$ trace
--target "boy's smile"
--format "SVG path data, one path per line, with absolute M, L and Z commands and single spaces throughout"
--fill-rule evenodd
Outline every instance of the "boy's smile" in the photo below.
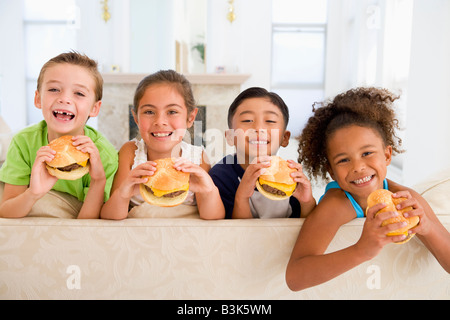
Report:
M 53 114 L 56 119 L 63 121 L 69 121 L 74 119 L 76 115 L 68 111 L 64 110 L 56 110 L 52 112 L 54 113 Z
M 267 141 L 269 140 L 262 140 L 254 139 L 250 140 L 249 138 L 249 143 L 250 145 L 261 146 L 267 146 L 269 142 Z

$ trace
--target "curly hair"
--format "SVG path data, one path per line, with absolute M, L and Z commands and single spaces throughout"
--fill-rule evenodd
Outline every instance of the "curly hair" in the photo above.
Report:
M 316 179 L 321 178 L 326 181 L 329 164 L 327 156 L 327 142 L 331 135 L 339 129 L 353 125 L 372 128 L 378 132 L 383 140 L 385 146 L 392 146 L 393 154 L 396 154 L 404 152 L 400 148 L 402 141 L 396 134 L 396 129 L 400 129 L 398 120 L 393 109 L 393 102 L 400 98 L 385 89 L 371 87 L 367 88 L 360 87 L 352 89 L 344 93 L 339 94 L 331 101 L 313 104 L 313 114 L 309 119 L 300 136 L 297 138 L 299 142 L 298 151 L 299 155 L 298 162 L 304 166 L 305 172 Z M 318 109 L 315 105 L 319 105 Z

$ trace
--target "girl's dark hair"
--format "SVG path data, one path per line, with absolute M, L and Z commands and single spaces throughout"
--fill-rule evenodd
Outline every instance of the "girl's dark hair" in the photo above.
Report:
M 327 155 L 327 143 L 330 136 L 339 129 L 353 125 L 372 128 L 378 132 L 383 141 L 385 146 L 392 146 L 394 155 L 395 154 L 404 152 L 400 148 L 402 141 L 396 134 L 396 130 L 399 129 L 399 122 L 393 109 L 393 102 L 400 98 L 386 89 L 376 88 L 361 88 L 363 87 L 350 90 L 337 96 L 331 101 L 320 103 L 320 107 L 316 109 L 316 102 L 313 106 L 313 116 L 310 117 L 300 136 L 298 137 L 299 143 L 298 151 L 299 155 L 298 162 L 302 164 L 305 171 L 312 177 L 327 180 L 327 173 L 329 166 Z
M 228 125 L 231 130 L 232 128 L 232 120 L 235 113 L 237 109 L 242 102 L 247 99 L 256 98 L 266 98 L 270 100 L 270 102 L 278 107 L 282 113 L 284 121 L 285 128 L 287 127 L 289 119 L 289 110 L 287 106 L 281 97 L 277 94 L 273 92 L 270 92 L 263 88 L 257 87 L 252 87 L 245 90 L 238 95 L 230 106 L 228 112 Z
M 162 70 L 147 76 L 140 82 L 135 92 L 133 106 L 133 110 L 137 115 L 137 110 L 139 106 L 140 101 L 144 95 L 147 88 L 152 85 L 156 84 L 160 84 L 164 83 L 173 85 L 184 99 L 188 112 L 188 114 L 194 110 L 196 106 L 191 84 L 186 78 L 186 77 L 180 74 L 173 70 Z

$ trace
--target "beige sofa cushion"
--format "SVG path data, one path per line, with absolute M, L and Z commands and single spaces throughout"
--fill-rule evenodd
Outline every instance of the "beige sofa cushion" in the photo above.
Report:
M 0 299 L 279 299 L 447 299 L 450 288 L 450 278 L 432 255 L 416 237 L 404 245 L 389 245 L 375 258 L 321 285 L 298 292 L 290 292 L 285 282 L 285 271 L 288 260 L 302 223 L 304 219 L 263 219 L 206 221 L 199 219 L 128 219 L 120 221 L 32 218 L 18 219 L 0 219 Z M 328 251 L 336 251 L 355 243 L 360 236 L 364 219 L 356 219 L 340 228 Z M 450 217 L 444 216 L 443 223 L 450 228 Z
M 378 256 L 321 285 L 298 292 L 290 292 L 285 282 L 285 268 L 304 219 L 263 219 L 206 221 L 198 219 L 129 219 L 118 221 L 35 218 L 28 217 L 21 219 L 0 219 L 0 299 L 283 299 L 448 299 L 450 290 L 450 277 L 417 237 L 403 245 L 392 244 L 385 247 Z M 450 230 L 450 216 L 447 208 L 448 180 L 439 179 L 418 189 L 430 203 L 446 228 Z M 364 219 L 356 219 L 341 227 L 327 250 L 333 252 L 354 244 L 360 237 Z

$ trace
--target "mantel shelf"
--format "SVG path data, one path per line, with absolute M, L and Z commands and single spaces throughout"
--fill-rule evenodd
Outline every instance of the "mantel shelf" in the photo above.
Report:
M 207 85 L 240 85 L 250 78 L 250 74 L 185 74 L 185 76 L 192 84 Z M 105 73 L 102 74 L 105 84 L 137 84 L 148 74 L 130 73 Z

